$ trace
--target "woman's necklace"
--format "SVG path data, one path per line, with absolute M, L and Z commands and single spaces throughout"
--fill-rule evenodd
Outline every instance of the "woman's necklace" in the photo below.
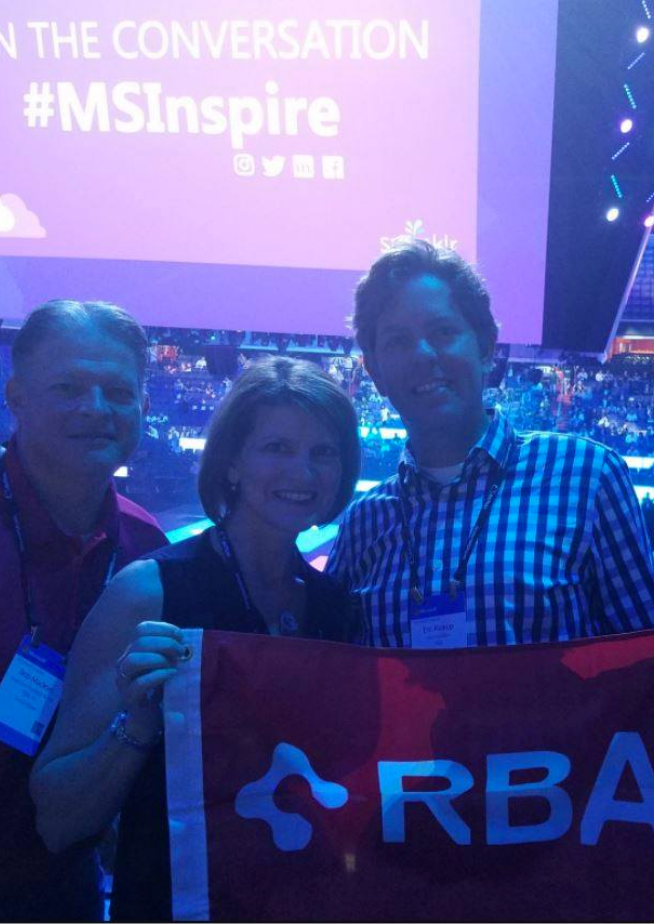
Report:
M 251 620 L 256 620 L 257 615 L 263 619 L 267 626 L 271 635 L 290 636 L 299 636 L 301 632 L 301 623 L 292 609 L 304 609 L 306 581 L 298 572 L 293 578 L 293 587 L 289 595 L 297 596 L 296 588 L 301 588 L 300 600 L 291 603 L 286 601 L 284 605 L 273 618 L 272 625 L 261 610 L 255 607 L 249 590 L 231 542 L 222 523 L 217 523 L 214 532 L 217 547 L 233 575 L 239 589 L 245 609 Z M 262 595 L 266 592 L 267 588 L 261 587 Z M 300 557 L 300 562 L 303 571 L 303 562 Z
M 296 636 L 300 634 L 300 623 L 294 614 L 290 609 L 284 609 L 279 613 L 278 620 L 278 626 L 279 634 L 283 636 Z M 303 577 L 296 575 L 293 579 L 295 586 L 302 588 L 302 609 L 304 609 L 306 588 L 306 583 Z
M 279 614 L 278 622 L 279 634 L 283 636 L 291 636 L 298 635 L 299 631 L 299 624 L 293 613 L 288 610 L 284 610 Z

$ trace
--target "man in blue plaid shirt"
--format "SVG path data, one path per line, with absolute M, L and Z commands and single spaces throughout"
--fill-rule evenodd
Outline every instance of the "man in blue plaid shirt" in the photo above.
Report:
M 380 257 L 357 287 L 354 324 L 367 368 L 381 394 L 386 395 L 403 419 L 409 438 L 397 473 L 350 506 L 330 559 L 329 570 L 359 598 L 374 646 L 439 648 L 543 642 L 650 629 L 654 615 L 654 577 L 651 552 L 641 512 L 625 464 L 614 451 L 591 440 L 559 433 L 516 433 L 500 411 L 486 412 L 482 403 L 483 376 L 490 370 L 497 333 L 487 290 L 477 273 L 454 252 L 437 249 L 422 241 L 412 241 Z

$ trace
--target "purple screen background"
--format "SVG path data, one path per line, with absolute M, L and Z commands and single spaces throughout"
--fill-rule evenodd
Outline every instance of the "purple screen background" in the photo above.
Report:
M 116 300 L 146 324 L 345 334 L 356 280 L 380 251 L 381 240 L 405 233 L 407 222 L 420 222 L 419 235 L 454 240 L 465 258 L 476 260 L 488 280 L 504 342 L 536 343 L 541 341 L 553 103 L 557 0 L 460 0 L 459 4 L 422 0 L 400 4 L 379 0 L 356 13 L 363 18 L 430 20 L 429 60 L 248 62 L 116 61 L 108 54 L 99 61 L 39 60 L 27 54 L 13 62 L 0 52 L 0 108 L 11 143 L 4 155 L 0 194 L 20 194 L 47 230 L 46 237 L 22 238 L 0 233 L 0 293 L 3 317 L 21 317 L 35 305 L 52 297 Z M 337 137 L 245 138 L 243 151 L 255 157 L 307 153 L 344 156 L 345 176 L 340 180 L 235 175 L 228 136 L 86 133 L 26 128 L 21 100 L 30 80 L 112 82 L 158 80 L 172 93 L 200 96 L 209 92 L 261 95 L 266 80 L 275 79 L 281 94 L 334 97 L 342 113 Z M 304 7 L 295 0 L 279 0 L 272 17 L 266 4 L 221 4 L 220 18 L 301 18 Z M 119 1 L 108 14 L 96 1 L 67 3 L 66 19 L 93 19 L 105 25 L 135 16 L 132 5 Z M 183 6 L 172 0 L 138 12 L 138 20 L 212 18 L 210 4 L 199 1 Z M 6 3 L 0 23 L 53 18 L 44 3 Z M 311 18 L 348 17 L 347 3 L 312 5 Z

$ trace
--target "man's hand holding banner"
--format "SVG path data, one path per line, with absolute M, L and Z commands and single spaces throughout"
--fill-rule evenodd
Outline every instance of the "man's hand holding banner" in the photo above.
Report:
M 174 912 L 176 919 L 304 921 L 531 921 L 651 920 L 654 912 L 654 632 L 560 644 L 430 652 L 379 650 L 312 641 L 194 630 L 184 633 L 193 655 L 166 690 L 166 747 Z

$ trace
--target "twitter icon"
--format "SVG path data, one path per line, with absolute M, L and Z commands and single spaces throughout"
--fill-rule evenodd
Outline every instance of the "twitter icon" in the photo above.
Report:
M 286 157 L 279 155 L 269 158 L 264 156 L 261 158 L 264 176 L 269 177 L 275 177 L 280 175 L 284 169 Z

